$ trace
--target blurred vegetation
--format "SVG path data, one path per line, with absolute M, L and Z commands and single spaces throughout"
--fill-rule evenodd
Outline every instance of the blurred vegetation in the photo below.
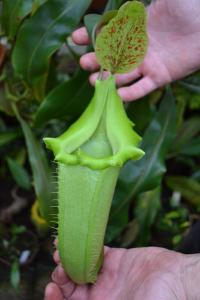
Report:
M 92 1 L 88 0 L 53 0 L 49 1 L 35 0 L 2 0 L 1 5 L 0 74 L 0 175 L 1 179 L 0 202 L 0 264 L 8 270 L 10 281 L 15 290 L 19 294 L 20 272 L 30 266 L 37 265 L 44 259 L 41 253 L 51 253 L 52 232 L 47 233 L 47 228 L 54 227 L 54 215 L 56 215 L 56 165 L 52 161 L 51 153 L 45 151 L 42 138 L 49 135 L 57 136 L 79 116 L 85 108 L 92 95 L 93 90 L 88 81 L 88 74 L 79 67 L 79 57 L 92 47 L 81 47 L 74 45 L 70 37 L 71 32 L 78 26 L 88 12 L 102 13 L 101 5 L 93 3 L 93 9 L 88 10 Z M 131 247 L 152 245 L 163 246 L 173 249 L 179 249 L 182 242 L 199 219 L 200 203 L 200 176 L 199 165 L 200 143 L 200 119 L 199 115 L 200 103 L 200 72 L 158 90 L 140 100 L 127 105 L 127 113 L 135 125 L 136 130 L 143 138 L 141 146 L 146 154 L 140 161 L 127 163 L 121 171 L 113 201 L 106 237 L 106 243 L 112 246 Z M 90 33 L 100 16 L 92 14 L 84 18 L 85 23 Z M 104 10 L 116 9 L 125 1 L 115 0 L 108 0 Z M 50 254 L 45 264 L 52 264 Z M 151 1 L 142 1 L 147 4 Z

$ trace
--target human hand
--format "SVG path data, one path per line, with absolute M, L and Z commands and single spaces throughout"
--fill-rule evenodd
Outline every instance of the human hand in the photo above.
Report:
M 106 247 L 105 252 L 104 262 L 97 281 L 94 285 L 77 285 L 71 281 L 62 268 L 59 262 L 58 252 L 56 251 L 54 255 L 55 261 L 59 264 L 54 271 L 52 275 L 53 282 L 48 284 L 45 294 L 45 300 L 62 300 L 66 299 L 71 300 L 143 300 L 187 300 L 185 299 L 195 300 L 199 299 L 199 292 L 198 285 L 200 274 L 199 270 L 200 260 L 199 255 L 186 255 L 160 248 L 150 247 L 149 248 L 121 249 L 110 248 Z M 194 265 L 197 269 L 194 271 Z
M 129 101 L 138 99 L 146 95 L 157 88 L 177 79 L 187 76 L 200 68 L 200 0 L 157 0 L 152 2 L 147 8 L 148 18 L 148 27 L 149 45 L 147 54 L 142 64 L 136 69 L 129 73 L 120 75 L 116 75 L 116 82 L 119 87 L 118 92 L 124 101 Z M 82 68 L 93 72 L 98 70 L 99 67 L 94 53 L 87 53 L 81 57 L 80 62 Z M 82 45 L 89 43 L 89 39 L 85 28 L 80 28 L 73 33 L 72 37 L 75 43 Z M 90 81 L 93 85 L 99 73 L 95 73 L 90 76 Z M 133 83 L 136 79 L 137 82 Z

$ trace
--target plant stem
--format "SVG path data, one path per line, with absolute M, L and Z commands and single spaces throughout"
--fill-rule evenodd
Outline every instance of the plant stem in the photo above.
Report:
M 103 80 L 103 68 L 101 67 L 99 72 L 98 79 L 99 80 Z

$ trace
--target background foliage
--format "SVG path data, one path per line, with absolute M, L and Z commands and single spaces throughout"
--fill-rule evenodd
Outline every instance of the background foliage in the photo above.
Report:
M 1 237 L 0 252 L 0 263 L 9 270 L 11 283 L 15 289 L 19 289 L 20 277 L 20 268 L 24 265 L 29 267 L 35 265 L 42 252 L 49 251 L 52 238 L 48 234 L 44 237 L 48 226 L 53 226 L 52 222 L 56 213 L 56 166 L 52 161 L 51 154 L 44 149 L 42 138 L 49 135 L 57 136 L 76 119 L 86 107 L 94 90 L 88 83 L 88 74 L 80 68 L 78 63 L 80 55 L 92 48 L 74 46 L 69 35 L 83 20 L 83 16 L 89 12 L 94 13 L 84 18 L 88 31 L 92 34 L 92 29 L 100 17 L 97 13 L 118 8 L 124 0 L 109 0 L 103 9 L 96 6 L 90 7 L 92 0 L 13 0 L 2 0 L 1 4 L 0 77 L 0 175 L 1 179 L 0 204 L 0 233 Z M 132 247 L 137 246 L 157 245 L 192 253 L 197 245 L 190 237 L 190 248 L 186 247 L 188 236 L 191 237 L 199 221 L 200 199 L 200 177 L 199 164 L 200 142 L 199 134 L 200 128 L 199 110 L 200 106 L 200 72 L 158 90 L 140 100 L 127 105 L 127 113 L 136 125 L 136 131 L 144 137 L 141 146 L 147 154 L 140 161 L 127 163 L 121 171 L 113 202 L 106 237 L 106 243 L 112 246 Z M 28 248 L 29 254 L 26 260 L 22 257 Z M 47 265 L 52 264 L 49 258 Z M 36 226 L 32 226 L 31 218 Z M 147 4 L 151 1 L 142 1 Z M 37 299 L 43 298 L 40 294 Z

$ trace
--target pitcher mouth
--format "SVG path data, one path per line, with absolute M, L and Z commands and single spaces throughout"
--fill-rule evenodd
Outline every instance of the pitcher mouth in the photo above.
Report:
M 128 118 L 124 110 L 121 98 L 119 96 L 116 89 L 114 77 L 112 75 L 107 79 L 103 81 L 96 80 L 95 94 L 87 108 L 78 120 L 63 134 L 59 137 L 55 138 L 45 138 L 44 141 L 48 148 L 53 151 L 57 162 L 70 165 L 80 165 L 89 167 L 92 169 L 104 169 L 108 167 L 121 167 L 128 159 L 140 159 L 145 153 L 137 147 L 141 139 L 137 133 L 133 129 L 133 123 Z M 102 117 L 105 127 L 106 135 L 111 151 L 101 157 L 96 157 L 86 152 L 84 148 L 85 144 L 90 140 L 92 140 L 101 123 Z

